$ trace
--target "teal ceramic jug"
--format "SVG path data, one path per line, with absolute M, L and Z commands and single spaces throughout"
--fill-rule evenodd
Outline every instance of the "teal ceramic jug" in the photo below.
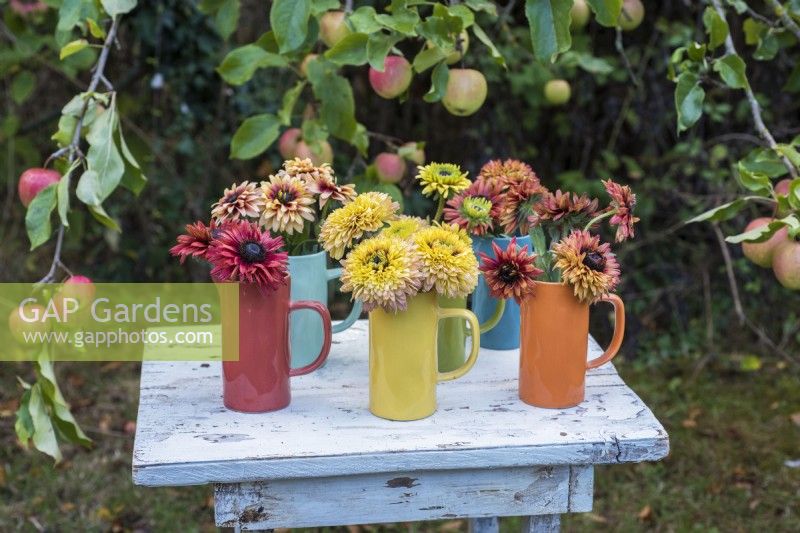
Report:
M 324 251 L 315 254 L 289 257 L 289 271 L 292 279 L 291 296 L 292 301 L 305 300 L 319 301 L 327 307 L 328 299 L 328 285 L 330 281 L 338 279 L 341 273 L 341 268 L 327 268 L 327 256 Z M 323 344 L 324 334 L 322 321 L 318 313 L 306 310 L 299 310 L 291 313 L 289 327 L 291 361 L 292 367 L 301 367 L 311 363 L 318 355 Z M 350 313 L 343 321 L 333 324 L 331 331 L 335 334 L 343 331 L 349 327 L 359 318 L 362 309 L 361 302 L 356 301 Z

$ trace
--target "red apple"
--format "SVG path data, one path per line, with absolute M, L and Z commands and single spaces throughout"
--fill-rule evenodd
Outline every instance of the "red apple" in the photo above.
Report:
M 382 72 L 370 67 L 369 72 L 369 81 L 374 91 L 383 98 L 390 99 L 397 97 L 407 90 L 412 80 L 412 71 L 410 63 L 403 56 L 386 56 L 384 63 L 384 71 Z
M 785 287 L 792 290 L 800 290 L 800 242 L 792 240 L 786 240 L 775 249 L 773 263 L 773 269 L 776 279 Z
M 351 32 L 345 22 L 345 13 L 342 11 L 328 11 L 322 15 L 319 22 L 320 26 L 319 33 L 320 38 L 329 48 L 334 46 L 340 41 L 349 35 Z
M 411 141 L 403 144 L 398 151 L 399 154 L 417 165 L 424 165 L 426 160 L 424 149 L 420 147 L 420 143 Z
M 623 0 L 622 11 L 619 18 L 618 25 L 625 31 L 631 31 L 639 27 L 645 15 L 645 9 L 641 1 L 642 0 Z
M 281 135 L 278 142 L 278 146 L 281 157 L 285 160 L 293 159 L 296 156 L 297 146 L 301 139 L 302 131 L 298 128 L 289 128 Z
M 588 24 L 590 17 L 590 10 L 585 0 L 575 0 L 570 11 L 571 23 L 571 27 L 577 29 L 583 28 Z
M 777 231 L 769 240 L 759 243 L 742 243 L 743 254 L 753 263 L 764 268 L 768 268 L 772 266 L 773 262 L 773 256 L 778 246 L 788 240 L 788 230 L 784 227 Z M 773 221 L 773 218 L 761 217 L 750 222 L 744 230 L 749 231 L 765 225 Z
M 23 205 L 27 207 L 36 195 L 43 189 L 50 185 L 59 181 L 62 175 L 55 170 L 43 168 L 32 168 L 26 170 L 20 175 L 18 183 L 18 193 Z
M 458 116 L 468 116 L 476 112 L 483 104 L 487 96 L 488 90 L 486 79 L 481 72 L 473 69 L 452 69 L 450 72 L 445 94 L 442 100 L 444 107 L 452 114 Z
M 37 332 L 46 332 L 49 328 L 48 322 L 42 319 L 45 312 L 45 308 L 38 304 L 27 304 L 21 307 L 14 307 L 9 314 L 8 321 L 9 330 L 13 338 L 22 345 L 30 347 L 34 346 L 33 342 L 26 342 L 25 335 Z
M 552 79 L 547 82 L 544 87 L 544 96 L 548 103 L 555 105 L 562 105 L 567 103 L 571 96 L 571 88 L 568 81 L 561 79 Z
M 775 185 L 774 190 L 776 194 L 784 196 L 788 196 L 789 192 L 790 185 L 792 180 L 787 178 L 780 181 Z
M 397 154 L 384 152 L 377 155 L 374 162 L 379 181 L 386 183 L 399 183 L 405 175 L 407 167 L 405 160 Z
M 64 315 L 61 319 L 72 325 L 76 325 L 76 320 L 81 320 L 85 318 L 87 310 L 91 307 L 92 301 L 96 292 L 96 288 L 90 278 L 80 275 L 74 275 L 67 279 L 58 290 L 55 294 L 52 299 L 54 305 L 60 315 Z
M 295 157 L 303 159 L 310 159 L 313 163 L 313 164 L 318 166 L 324 163 L 332 164 L 333 160 L 333 153 L 331 145 L 327 141 L 323 141 L 316 146 L 318 152 L 314 151 L 306 142 L 301 140 L 297 144 L 295 153 Z

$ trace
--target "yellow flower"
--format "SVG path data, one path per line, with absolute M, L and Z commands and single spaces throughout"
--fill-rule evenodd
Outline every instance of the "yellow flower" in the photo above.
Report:
M 261 186 L 265 203 L 261 216 L 261 224 L 266 227 L 271 227 L 272 232 L 284 232 L 290 235 L 295 232 L 302 233 L 305 221 L 312 221 L 316 218 L 314 212 L 309 206 L 315 202 L 302 179 L 291 176 L 282 170 L 276 175 L 271 175 L 268 182 L 262 182 Z
M 410 241 L 381 235 L 364 241 L 357 245 L 342 262 L 343 269 L 341 279 L 343 292 L 352 292 L 352 298 L 362 301 L 365 310 L 370 311 L 377 307 L 393 312 L 405 310 L 407 303 L 407 298 L 419 292 L 423 279 L 420 267 L 420 254 Z
M 406 239 L 410 238 L 415 233 L 419 230 L 428 226 L 428 222 L 422 218 L 402 215 L 397 219 L 389 222 L 386 228 L 382 230 L 381 235 Z
M 478 279 L 478 263 L 471 247 L 471 242 L 469 236 L 455 225 L 436 225 L 419 231 L 412 237 L 421 256 L 421 265 L 424 276 L 422 291 L 433 289 L 439 294 L 449 297 L 465 297 L 475 289 Z
M 462 171 L 458 165 L 446 163 L 431 163 L 424 166 L 419 166 L 416 178 L 423 185 L 422 194 L 428 196 L 438 196 L 446 199 L 464 190 L 469 187 L 471 183 L 467 177 L 467 173 Z
M 349 248 L 366 233 L 378 231 L 388 221 L 394 219 L 399 208 L 399 204 L 393 201 L 388 194 L 377 192 L 368 192 L 358 196 L 350 203 L 330 213 L 323 224 L 320 231 L 319 240 L 325 250 L 335 259 L 341 259 Z

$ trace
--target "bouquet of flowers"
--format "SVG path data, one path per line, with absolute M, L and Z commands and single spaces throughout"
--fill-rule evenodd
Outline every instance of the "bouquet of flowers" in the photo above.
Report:
M 342 262 L 342 292 L 352 292 L 353 298 L 361 300 L 366 311 L 379 307 L 387 311 L 396 312 L 406 309 L 408 299 L 418 293 L 430 291 L 449 297 L 464 297 L 473 291 L 477 284 L 478 264 L 471 247 L 470 236 L 456 226 L 436 223 L 430 225 L 424 220 L 406 217 L 392 222 L 377 235 L 358 243 Z
M 339 206 L 350 204 L 357 198 L 353 185 L 339 185 L 330 166 L 326 164 L 315 166 L 308 158 L 285 161 L 281 170 L 259 185 L 245 181 L 225 189 L 223 196 L 211 206 L 209 224 L 199 221 L 186 226 L 186 234 L 179 236 L 170 253 L 184 261 L 188 256 L 204 260 L 212 265 L 211 275 L 216 280 L 255 283 L 264 288 L 273 288 L 286 283 L 288 255 L 317 251 L 317 237 L 321 222 Z
M 284 162 L 283 168 L 259 185 L 246 181 L 226 189 L 222 197 L 212 205 L 211 219 L 219 224 L 227 221 L 243 219 L 257 221 L 261 226 L 282 237 L 291 256 L 319 252 L 317 241 L 321 224 L 337 206 L 346 205 L 357 197 L 353 184 L 339 185 L 329 164 L 316 166 L 308 159 L 295 158 Z
M 483 166 L 477 179 L 448 200 L 443 211 L 445 221 L 457 225 L 473 236 L 499 236 L 505 234 L 510 236 L 526 234 L 529 229 L 529 219 L 533 212 L 533 208 L 548 191 L 540 182 L 539 178 L 530 166 L 518 160 L 508 159 L 506 161 L 494 160 L 487 163 Z
M 515 239 L 505 252 L 494 245 L 494 258 L 481 253 L 481 269 L 494 298 L 514 297 L 518 302 L 535 290 L 535 281 L 560 282 L 571 286 L 576 297 L 581 302 L 592 303 L 615 290 L 620 280 L 619 265 L 609 243 L 601 241 L 600 236 L 593 233 L 605 219 L 616 232 L 616 241 L 621 242 L 634 237 L 634 225 L 639 219 L 633 215 L 636 198 L 629 186 L 622 186 L 610 180 L 602 182 L 611 201 L 605 209 L 598 210 L 599 200 L 558 190 L 554 193 L 545 190 L 530 206 L 531 212 L 526 221 L 533 245 L 533 253 L 528 253 L 527 246 L 518 249 Z

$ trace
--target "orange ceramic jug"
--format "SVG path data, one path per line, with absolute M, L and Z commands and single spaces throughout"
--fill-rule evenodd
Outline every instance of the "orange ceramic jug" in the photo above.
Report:
M 610 346 L 602 356 L 587 362 L 589 318 L 589 304 L 579 302 L 570 286 L 557 283 L 537 282 L 534 294 L 524 300 L 521 306 L 521 335 L 519 393 L 522 401 L 534 406 L 548 408 L 565 408 L 577 405 L 585 399 L 585 370 L 597 367 L 609 361 L 617 354 L 623 338 L 625 319 L 623 301 L 614 294 L 601 299 L 609 302 L 615 307 L 615 328 Z

